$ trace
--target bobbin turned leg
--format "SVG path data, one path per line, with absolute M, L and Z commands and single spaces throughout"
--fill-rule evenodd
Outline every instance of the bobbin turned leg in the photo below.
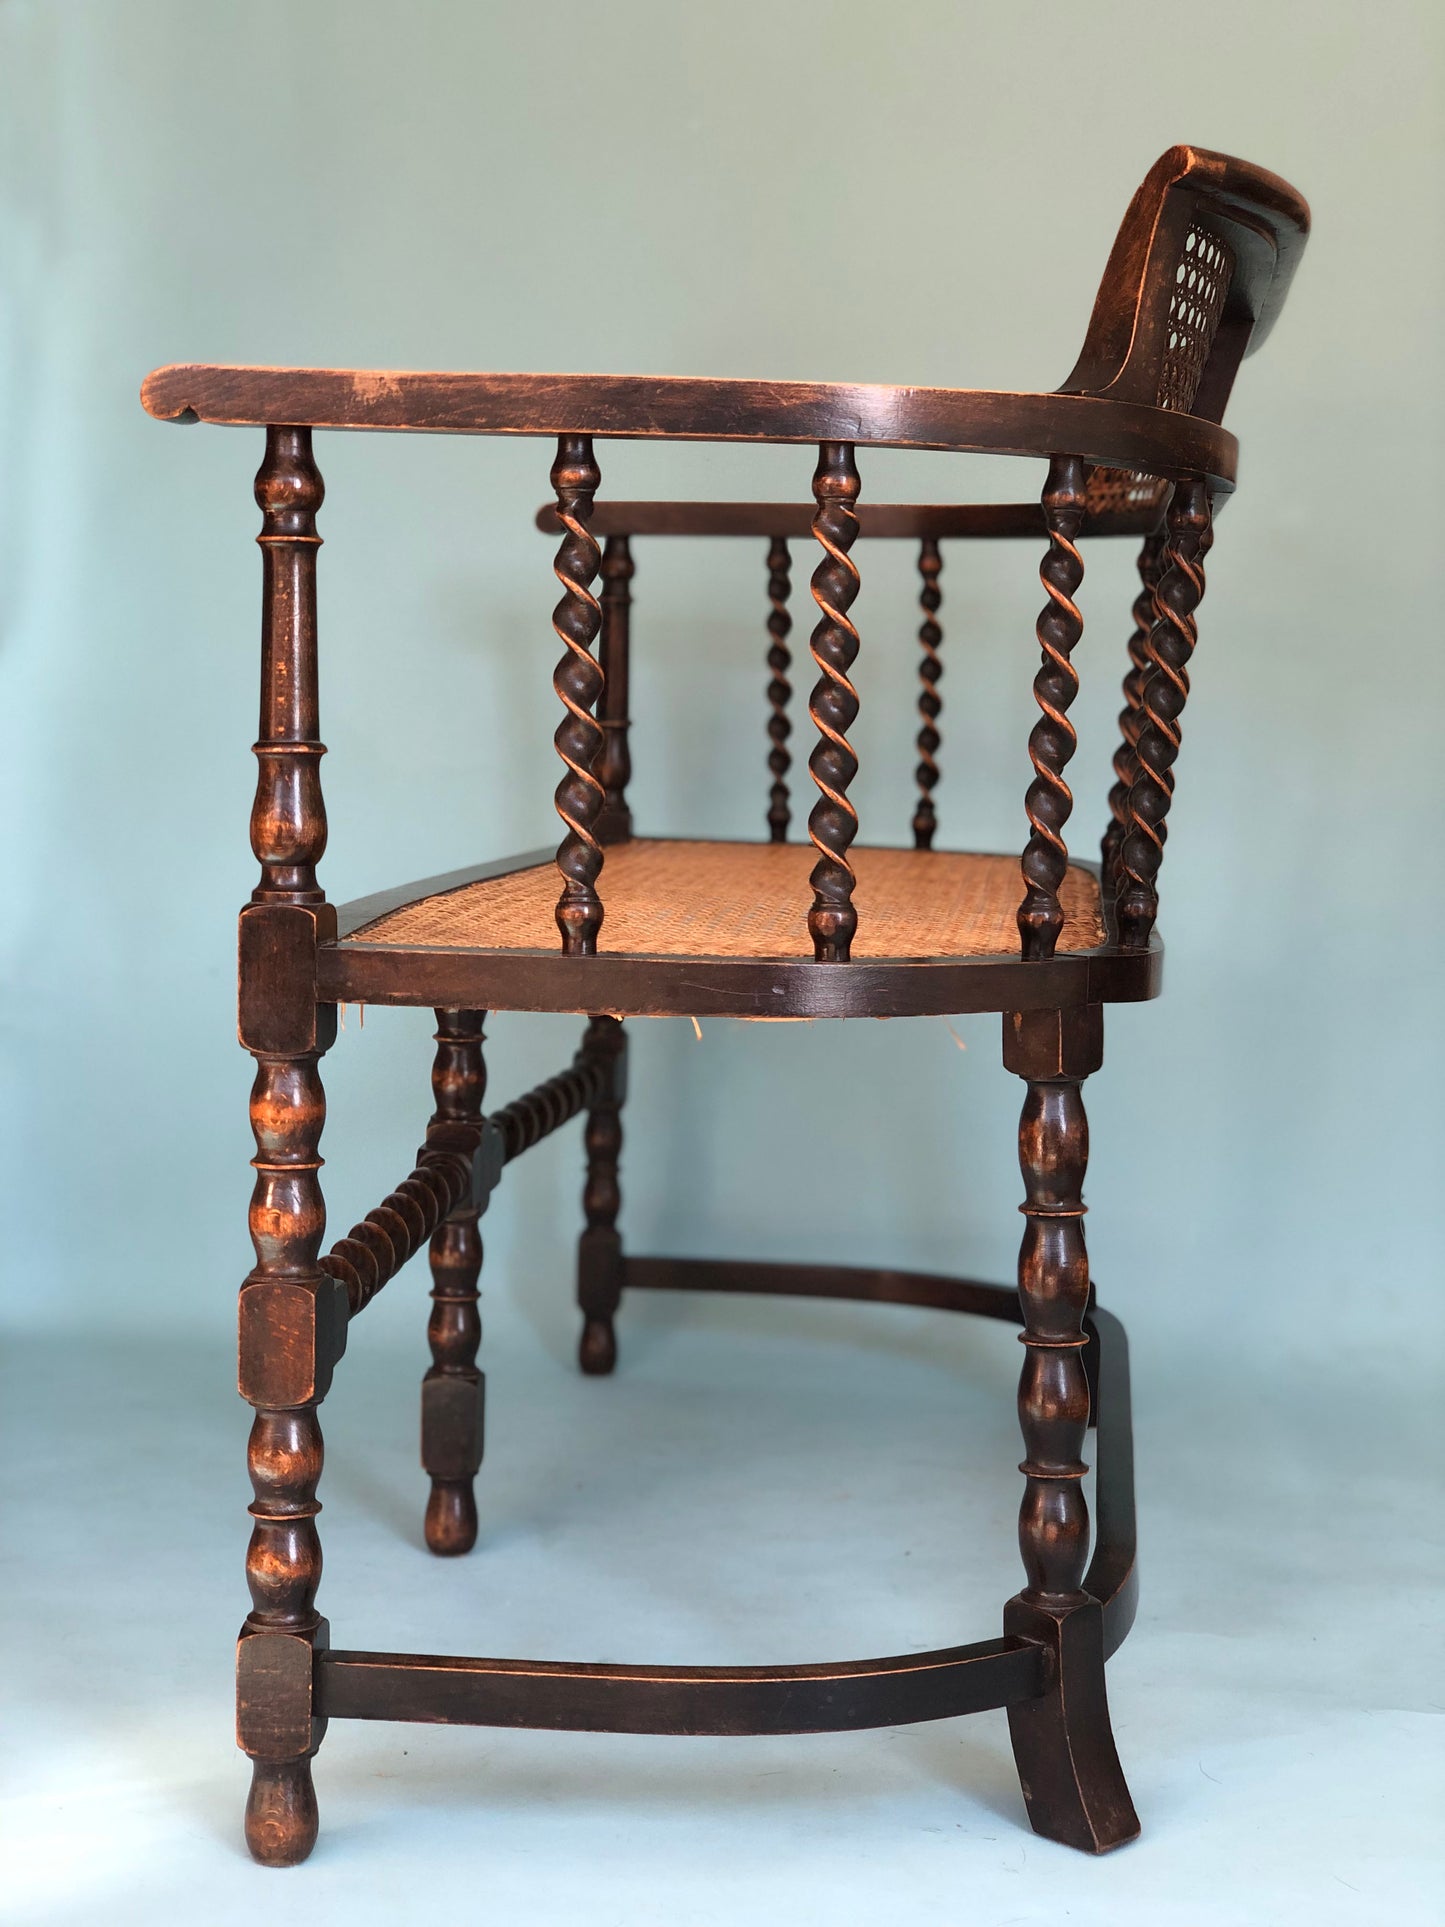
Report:
M 426 1544 L 437 1555 L 462 1555 L 473 1548 L 479 1530 L 473 1484 L 482 1461 L 484 1432 L 484 1377 L 475 1364 L 481 1337 L 478 1283 L 483 1259 L 479 1206 L 470 1195 L 451 1212 L 432 1236 L 429 1251 L 432 1285 L 428 1338 L 433 1362 L 422 1383 L 421 1458 L 432 1484 L 425 1517 Z M 480 1127 L 486 1084 L 482 1011 L 438 1009 L 432 1084 L 436 1109 L 430 1123 L 433 1132 L 457 1125 Z
M 318 1146 L 326 1112 L 318 1061 L 336 1038 L 336 1007 L 315 1002 L 317 943 L 335 938 L 335 916 L 317 882 L 316 865 L 326 845 L 326 820 L 321 791 L 315 607 L 316 515 L 324 494 L 307 427 L 272 426 L 254 494 L 263 512 L 263 649 L 257 783 L 250 836 L 262 875 L 240 919 L 239 1036 L 257 1065 L 250 1106 L 256 1176 L 248 1223 L 257 1261 L 240 1290 L 239 1392 L 256 1409 L 249 1446 L 253 1527 L 246 1561 L 252 1608 L 243 1625 L 237 1657 L 237 1741 L 254 1762 L 245 1833 L 252 1856 L 267 1865 L 290 1865 L 305 1859 L 316 1839 L 317 1815 L 310 1763 L 325 1729 L 313 1699 L 313 1653 L 326 1645 L 326 1624 L 314 1608 L 322 1557 L 315 1523 L 323 1443 L 316 1413 L 345 1344 L 348 1309 L 345 1286 L 317 1264 L 325 1226 Z
M 345 1341 L 347 1311 L 344 1287 L 315 1268 L 325 1222 L 316 1152 L 325 1110 L 316 1052 L 293 1059 L 260 1056 L 250 1110 L 258 1148 L 251 1225 L 258 1263 L 242 1288 L 240 1303 L 240 1390 L 256 1408 L 249 1444 L 253 1528 L 245 1566 L 253 1606 L 243 1625 L 237 1656 L 238 1742 L 254 1763 L 244 1831 L 250 1852 L 263 1865 L 292 1865 L 306 1858 L 317 1838 L 317 1811 L 310 1766 L 326 1725 L 313 1711 L 313 1653 L 327 1644 L 327 1624 L 314 1609 L 322 1562 L 315 1520 L 323 1450 L 317 1410 Z
M 922 657 L 920 667 L 920 691 L 917 702 L 921 722 L 916 741 L 919 760 L 915 773 L 919 794 L 912 825 L 916 849 L 931 850 L 938 823 L 933 794 L 939 780 L 937 756 L 942 740 L 938 725 L 943 703 L 937 689 L 943 673 L 940 651 L 942 629 L 937 617 L 943 599 L 939 585 L 942 561 L 938 540 L 925 536 L 921 541 L 918 568 L 923 585 L 919 599 L 923 614 L 919 635 Z
M 585 1137 L 587 1168 L 583 1199 L 587 1223 L 579 1241 L 577 1291 L 584 1322 L 579 1347 L 579 1365 L 586 1375 L 605 1375 L 613 1372 L 617 1356 L 614 1321 L 622 1290 L 622 1248 L 616 1224 L 621 1202 L 618 1171 L 622 1141 L 621 1111 L 626 1091 L 627 1039 L 621 1022 L 609 1016 L 593 1016 L 584 1037 L 582 1056 L 600 1064 L 604 1072 L 602 1097 L 588 1109 Z
M 1085 1851 L 1100 1853 L 1136 1837 L 1139 1826 L 1115 1750 L 1105 1693 L 1102 1607 L 1081 1588 L 1090 1540 L 1081 1455 L 1089 1419 L 1090 1393 L 1083 1357 L 1089 1282 L 1081 1193 L 1089 1149 L 1081 1083 L 1102 1062 L 1101 1007 L 1005 1015 L 1004 1066 L 1028 1082 L 1018 1138 L 1027 1220 L 1018 1264 L 1026 1353 L 1018 1392 L 1026 1484 L 1018 1534 L 1028 1585 L 1005 1607 L 1004 1632 L 1043 1645 L 1049 1657 L 1050 1685 L 1045 1695 L 1009 1706 L 1010 1734 L 1031 1824 L 1039 1834 Z

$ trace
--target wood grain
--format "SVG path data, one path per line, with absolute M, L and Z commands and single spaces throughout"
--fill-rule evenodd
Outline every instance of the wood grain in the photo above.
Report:
M 264 1865 L 293 1865 L 311 1852 L 318 1826 L 310 1763 L 325 1729 L 311 1699 L 311 1653 L 327 1636 L 315 1603 L 321 1572 L 317 1490 L 324 1456 L 317 1410 L 339 1351 L 337 1313 L 344 1319 L 344 1287 L 321 1271 L 318 1260 L 326 1223 L 318 1148 L 326 1111 L 318 1061 L 331 1037 L 313 1013 L 288 1043 L 287 1023 L 242 1034 L 257 1063 L 250 1103 L 255 1178 L 248 1223 L 256 1262 L 240 1289 L 240 1390 L 256 1409 L 247 1452 L 253 1496 L 246 1568 L 251 1603 L 237 1651 L 237 1732 L 253 1768 L 245 1820 L 248 1849 Z M 251 841 L 262 871 L 247 916 L 304 924 L 324 901 L 315 870 L 327 837 L 321 793 L 316 613 L 316 514 L 325 493 L 306 429 L 272 428 L 254 490 L 262 514 L 263 598 L 261 720 Z M 290 977 L 309 999 L 315 944 L 274 951 L 276 978 Z M 288 986 L 277 982 L 278 1003 L 289 1019 L 295 1005 Z
M 141 397 L 149 412 L 161 419 L 238 425 L 305 422 L 313 427 L 628 439 L 862 444 L 1046 457 L 1059 446 L 1076 449 L 1090 462 L 1168 475 L 1203 471 L 1220 492 L 1232 488 L 1238 452 L 1234 436 L 1215 425 L 1141 405 L 1073 395 L 662 377 L 459 373 L 193 366 L 162 368 L 147 378 Z
M 588 1104 L 584 1141 L 587 1168 L 582 1198 L 586 1224 L 578 1245 L 577 1295 L 584 1322 L 579 1342 L 579 1363 L 583 1372 L 594 1377 L 612 1373 L 618 1357 L 614 1321 L 622 1293 L 624 1260 L 617 1225 L 621 1204 L 619 1173 L 623 1136 L 621 1117 L 627 1079 L 627 1037 L 622 1024 L 615 1017 L 600 1015 L 589 1020 L 580 1055 L 596 1074 L 596 1086 Z
M 1091 1853 L 1117 1846 L 1139 1830 L 1112 1736 L 1103 1663 L 1130 1629 L 1138 1586 L 1124 1335 L 1096 1302 L 1081 1225 L 1088 1141 L 1081 1085 L 1102 1059 L 1102 1004 L 1151 998 L 1159 990 L 1158 883 L 1214 514 L 1233 488 L 1237 445 L 1220 424 L 1241 364 L 1274 325 L 1309 229 L 1306 204 L 1277 176 L 1228 157 L 1181 145 L 1161 156 L 1125 212 L 1074 372 L 1056 393 L 620 375 L 449 373 L 179 365 L 149 375 L 142 401 L 157 418 L 265 426 L 261 714 L 251 841 L 261 872 L 239 930 L 238 1035 L 254 1059 L 253 1268 L 240 1290 L 240 1388 L 252 1407 L 250 1607 L 237 1652 L 237 1737 L 253 1764 L 246 1839 L 266 1865 L 303 1860 L 317 1836 L 311 1762 L 331 1716 L 674 1734 L 833 1731 L 1005 1707 L 1030 1822 L 1040 1834 Z M 349 1318 L 430 1238 L 433 1285 L 422 1430 L 430 1547 L 453 1554 L 474 1544 L 482 1429 L 479 1217 L 505 1166 L 585 1111 L 586 1171 L 577 1275 L 585 1371 L 616 1365 L 615 1313 L 626 1288 L 827 1295 L 975 1313 L 1021 1326 L 1022 1590 L 1005 1605 L 1001 1636 L 964 1646 L 829 1665 L 662 1668 L 331 1650 L 318 1601 L 322 1401 L 345 1348 Z M 328 831 L 320 778 L 315 427 L 554 438 L 553 501 L 536 519 L 559 540 L 561 902 L 549 853 L 533 853 L 381 892 L 335 913 L 317 877 Z M 1026 1215 L 1016 1292 L 900 1271 L 628 1256 L 618 1230 L 626 1015 L 882 1018 L 1003 1011 L 1005 1063 L 1027 1086 L 1018 1139 Z M 647 536 L 749 537 L 769 543 L 769 842 L 633 839 L 629 804 L 632 542 Z M 1022 908 L 1014 860 L 935 851 L 941 541 L 1034 538 L 1047 535 Z M 323 1258 L 321 1059 L 336 1037 L 336 1000 L 436 1009 L 435 1108 L 412 1173 Z M 914 850 L 875 850 L 854 841 L 857 540 L 919 541 L 923 654 Z M 1127 534 L 1144 542 L 1101 884 L 1066 855 L 1081 540 Z M 594 438 L 775 442 L 818 448 L 811 507 L 801 467 L 791 503 L 599 502 Z M 1039 459 L 1050 467 L 1042 503 L 859 505 L 858 446 L 959 450 Z M 815 574 L 812 906 L 804 926 L 806 844 L 788 844 L 789 542 L 812 534 L 824 550 Z M 588 1025 L 572 1063 L 486 1117 L 483 1010 L 578 1012 Z M 948 865 L 1015 878 L 991 910 L 956 916 L 945 899 Z M 500 902 L 527 899 L 533 869 L 543 881 L 537 928 L 500 922 Z M 1082 1454 L 1095 1424 L 1097 1542 L 1089 1559 Z M 898 863 L 926 866 L 890 910 L 875 881 Z M 610 850 L 614 955 L 599 943 L 603 850 Z M 490 891 L 486 922 L 456 922 L 451 896 Z M 626 875 L 649 861 L 667 888 L 628 898 Z M 935 942 L 924 914 L 953 918 Z
M 600 567 L 601 552 L 588 527 L 593 497 L 601 479 L 588 437 L 562 436 L 551 476 L 564 535 L 553 568 L 564 592 L 553 613 L 553 627 L 565 650 L 554 673 L 554 689 L 566 712 L 553 740 L 566 770 L 556 789 L 555 804 L 566 830 L 555 859 L 564 885 L 554 913 L 566 955 L 594 954 L 604 912 L 596 886 L 604 858 L 597 830 L 606 797 L 595 768 L 605 735 L 592 713 L 605 684 L 602 669 L 591 651 L 601 627 L 601 605 L 590 587 Z
M 1080 682 L 1070 658 L 1084 628 L 1075 597 L 1085 572 L 1076 540 L 1083 514 L 1084 473 L 1078 458 L 1058 457 L 1052 464 L 1042 497 L 1050 544 L 1039 571 L 1048 598 L 1037 620 L 1036 633 L 1042 660 L 1034 681 L 1035 700 L 1041 713 L 1029 737 L 1029 755 L 1035 773 L 1025 798 L 1031 833 L 1021 861 L 1025 892 L 1017 917 L 1025 960 L 1046 960 L 1053 956 L 1065 919 L 1058 892 L 1069 861 L 1063 831 L 1072 809 L 1072 795 L 1062 773 L 1074 754 L 1077 738 L 1068 714 Z
M 1158 882 L 1175 784 L 1174 769 L 1181 743 L 1182 716 L 1189 691 L 1189 667 L 1198 635 L 1196 613 L 1205 589 L 1204 565 L 1211 541 L 1211 507 L 1207 485 L 1197 479 L 1177 485 L 1168 513 L 1161 574 L 1154 588 L 1154 620 L 1147 646 L 1148 670 L 1143 683 L 1140 720 L 1136 735 L 1126 831 L 1120 851 L 1120 885 L 1117 906 L 1119 934 L 1126 949 L 1138 949 L 1148 942 L 1158 915 Z
M 858 694 L 848 675 L 858 652 L 860 636 L 848 613 L 858 591 L 860 574 L 848 555 L 857 535 L 856 503 L 860 482 L 852 448 L 846 443 L 823 442 L 814 479 L 815 512 L 812 533 L 825 552 L 811 578 L 811 592 L 821 614 L 809 642 L 820 675 L 810 698 L 810 715 L 820 738 L 809 759 L 809 771 L 820 793 L 809 816 L 809 836 L 819 855 L 809 878 L 815 897 L 807 919 L 817 962 L 848 962 L 858 916 L 852 900 L 856 877 L 847 852 L 857 833 L 857 814 L 846 793 L 859 765 L 846 733 L 858 715 Z
M 483 1260 L 480 1220 L 482 1204 L 471 1185 L 457 1189 L 430 1236 L 431 1308 L 426 1332 L 432 1361 L 423 1380 L 421 1402 L 421 1460 L 431 1482 L 424 1523 L 426 1545 L 437 1556 L 458 1556 L 473 1549 L 479 1526 L 473 1485 L 483 1457 L 485 1380 L 476 1363 L 482 1335 L 479 1283 Z M 480 1141 L 487 1077 L 484 1048 L 485 1011 L 477 1009 L 438 1009 L 431 1083 L 434 1107 L 428 1130 L 428 1146 L 443 1157 L 449 1143 Z
M 769 714 L 767 728 L 770 745 L 767 761 L 771 779 L 767 817 L 771 842 L 786 842 L 791 817 L 788 780 L 791 760 L 787 745 L 792 726 L 787 712 L 792 693 L 789 677 L 791 662 L 788 639 L 793 623 L 787 606 L 790 593 L 790 553 L 787 539 L 775 536 L 770 543 L 767 559 L 770 612 L 767 621 L 769 644 L 767 653 Z
M 922 583 L 919 600 L 923 615 L 919 631 L 921 655 L 917 704 L 921 722 L 915 742 L 919 759 L 915 773 L 919 794 L 911 826 L 916 849 L 931 850 L 938 822 L 932 794 L 939 780 L 937 753 L 942 744 L 939 723 L 943 702 L 938 688 L 943 672 L 941 657 L 942 629 L 937 617 L 943 599 L 939 581 L 943 564 L 937 539 L 928 536 L 921 540 L 918 567 Z
M 598 656 L 603 682 L 596 718 L 604 736 L 593 772 L 603 789 L 603 803 L 595 827 L 601 844 L 626 841 L 632 833 L 632 817 L 626 794 L 632 771 L 629 738 L 631 584 L 636 571 L 628 536 L 608 533 L 601 560 L 601 615 Z M 595 508 L 588 527 L 595 533 Z
M 800 540 L 811 535 L 813 509 L 802 502 L 608 501 L 596 502 L 590 527 L 597 536 L 657 537 L 662 536 Z M 1047 534 L 1041 504 L 1033 502 L 1009 504 L 856 504 L 860 540 L 1033 539 Z M 1145 536 L 1159 519 L 1159 508 L 1151 505 L 1135 510 L 1086 513 L 1082 531 L 1086 537 Z M 553 504 L 546 503 L 535 512 L 535 526 L 553 537 L 561 531 Z

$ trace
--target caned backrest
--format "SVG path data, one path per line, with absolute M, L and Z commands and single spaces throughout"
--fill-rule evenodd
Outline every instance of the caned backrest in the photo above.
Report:
M 1059 392 L 1101 395 L 1221 421 L 1240 360 L 1263 341 L 1280 308 L 1309 228 L 1309 209 L 1297 192 L 1275 174 L 1232 158 L 1183 145 L 1172 148 L 1153 166 L 1129 205 L 1107 262 L 1081 355 Z
M 1077 741 L 1068 714 L 1078 687 L 1083 537 L 1135 535 L 1143 544 L 1098 895 L 1109 911 L 1108 948 L 1149 950 L 1215 504 L 1233 488 L 1235 442 L 1220 424 L 1241 359 L 1264 339 L 1284 300 L 1310 224 L 1302 197 L 1273 173 L 1229 157 L 1179 145 L 1156 162 L 1130 203 L 1106 265 L 1081 354 L 1066 383 L 1049 393 L 656 377 L 179 366 L 155 370 L 143 389 L 146 407 L 165 420 L 266 424 L 269 450 L 258 483 L 268 581 L 259 817 L 265 891 L 302 904 L 321 902 L 313 871 L 325 834 L 316 766 L 315 513 L 323 494 L 310 443 L 315 427 L 554 437 L 553 502 L 539 520 L 562 539 L 552 566 L 563 591 L 552 624 L 564 652 L 553 677 L 564 715 L 553 741 L 565 770 L 555 800 L 566 831 L 556 859 L 564 884 L 555 917 L 567 957 L 597 955 L 605 846 L 630 838 L 628 715 L 631 538 L 651 534 L 753 535 L 767 542 L 767 824 L 773 842 L 789 838 L 789 537 L 807 533 L 822 549 L 808 585 L 819 615 L 807 645 L 818 673 L 807 707 L 818 737 L 807 764 L 816 795 L 806 827 L 817 852 L 807 924 L 817 963 L 850 963 L 857 920 L 850 849 L 860 825 L 848 793 L 858 762 L 847 733 L 858 715 L 855 539 L 908 534 L 920 541 L 918 799 L 911 826 L 916 850 L 933 849 L 941 740 L 941 538 L 1045 535 L 1035 700 L 1018 925 L 1023 962 L 1052 962 L 1064 927 L 1072 795 L 1064 775 Z M 616 438 L 815 444 L 812 504 L 621 503 L 603 498 L 595 443 Z M 857 451 L 872 446 L 1044 458 L 1049 470 L 1038 504 L 861 506 Z
M 1309 209 L 1298 193 L 1277 175 L 1233 158 L 1180 144 L 1157 161 L 1131 200 L 1106 265 L 1081 355 L 1059 392 L 1100 395 L 1221 421 L 1241 358 L 1261 344 L 1281 306 L 1309 228 Z M 1094 468 L 1087 484 L 1091 515 L 1162 506 L 1168 487 L 1154 477 L 1123 469 Z

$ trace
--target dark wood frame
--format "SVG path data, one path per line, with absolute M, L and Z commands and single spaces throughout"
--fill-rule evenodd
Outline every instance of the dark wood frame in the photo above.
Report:
M 892 1724 L 1005 1705 L 1031 1823 L 1046 1836 L 1097 1853 L 1138 1832 L 1109 1727 L 1103 1667 L 1134 1617 L 1134 1514 L 1125 1337 L 1094 1300 L 1081 1220 L 1088 1145 L 1081 1086 L 1102 1061 L 1104 1004 L 1150 998 L 1159 990 L 1158 883 L 1214 507 L 1234 485 L 1235 441 L 1219 424 L 1239 362 L 1273 324 L 1308 229 L 1307 209 L 1287 183 L 1227 157 L 1175 147 L 1152 169 L 1124 217 L 1076 370 L 1053 395 L 591 376 L 454 375 L 192 366 L 156 370 L 142 397 L 157 418 L 264 426 L 267 450 L 256 484 L 264 565 L 262 699 L 252 843 L 261 878 L 241 916 L 239 1035 L 255 1060 L 253 1266 L 240 1294 L 240 1392 L 253 1405 L 250 1610 L 238 1646 L 238 1739 L 254 1763 L 246 1836 L 256 1858 L 278 1866 L 305 1858 L 317 1834 L 311 1762 L 331 1716 L 666 1733 L 780 1733 Z M 334 1651 L 317 1607 L 321 1405 L 354 1318 L 425 1243 L 433 1280 L 422 1438 L 430 1548 L 457 1555 L 474 1544 L 483 1416 L 478 1299 L 482 1215 L 507 1163 L 584 1112 L 587 1169 L 578 1277 L 584 1370 L 606 1374 L 616 1363 L 615 1313 L 627 1288 L 780 1293 L 919 1305 L 1016 1322 L 1025 1350 L 1018 1407 L 1026 1454 L 1019 1534 L 1027 1584 L 1005 1607 L 1002 1637 L 928 1654 L 777 1668 L 646 1668 Z M 316 879 L 325 840 L 316 641 L 317 427 L 555 437 L 554 502 L 537 519 L 558 537 L 560 899 L 557 950 L 436 948 L 388 942 L 365 927 L 401 904 L 551 859 L 536 852 L 333 908 Z M 1018 1138 L 1026 1220 L 1016 1290 L 912 1273 L 637 1257 L 618 1234 L 627 1015 L 892 1016 L 983 1010 L 1002 1012 L 1005 1066 L 1027 1087 Z M 630 838 L 628 708 L 632 540 L 653 535 L 748 535 L 768 540 L 769 835 L 787 836 L 790 539 L 816 537 L 814 658 L 811 960 L 608 953 L 605 852 Z M 920 541 L 922 678 L 917 848 L 934 841 L 941 540 L 1045 538 L 1018 955 L 853 961 L 851 749 L 857 541 L 900 536 Z M 438 1016 L 432 1115 L 408 1177 L 327 1252 L 319 1169 L 325 1102 L 319 1071 L 342 1001 L 432 1005 Z M 1106 941 L 1091 951 L 1059 951 L 1079 614 L 1082 542 L 1095 535 L 1139 537 L 1141 582 L 1099 880 Z M 599 503 L 599 436 L 815 443 L 813 505 Z M 870 444 L 1036 456 L 1049 464 L 1040 505 L 860 505 L 857 450 Z M 512 1103 L 486 1113 L 485 1011 L 578 1011 L 589 1019 L 573 1063 Z M 1091 1559 L 1081 1453 L 1097 1427 L 1097 1514 Z

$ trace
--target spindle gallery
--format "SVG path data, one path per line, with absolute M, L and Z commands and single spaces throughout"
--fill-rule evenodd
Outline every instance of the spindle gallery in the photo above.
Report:
M 680 1735 L 827 1732 L 1006 1709 L 1030 1823 L 1047 1838 L 1100 1853 L 1139 1831 L 1110 1728 L 1104 1671 L 1135 1616 L 1135 1534 L 1125 1334 L 1096 1300 L 1084 1239 L 1085 1081 L 1102 1063 L 1104 1005 L 1156 996 L 1162 955 L 1156 920 L 1214 517 L 1234 487 L 1236 442 L 1220 423 L 1238 369 L 1278 315 L 1309 228 L 1306 205 L 1283 180 L 1226 156 L 1176 146 L 1153 167 L 1124 215 L 1074 371 L 1056 392 L 1022 393 L 724 380 L 171 365 L 148 377 L 142 399 L 155 418 L 260 428 L 263 595 L 259 775 L 250 834 L 261 877 L 240 917 L 240 1041 L 255 1058 L 253 1268 L 240 1291 L 240 1393 L 253 1406 L 250 1609 L 239 1636 L 239 1742 L 254 1764 L 245 1830 L 253 1855 L 272 1866 L 304 1860 L 318 1835 L 312 1762 L 333 1717 Z M 618 1312 L 629 1290 L 740 1292 L 877 1300 L 1003 1320 L 1021 1327 L 1022 1587 L 982 1639 L 923 1654 L 779 1667 L 652 1667 L 369 1652 L 333 1647 L 318 1605 L 322 1403 L 357 1316 L 425 1243 L 433 1284 L 421 1409 L 427 1545 L 450 1557 L 474 1547 L 483 1438 L 479 1222 L 508 1164 L 580 1114 L 587 1119 L 578 1275 L 583 1371 L 615 1370 Z M 556 448 L 540 528 L 554 536 L 559 844 L 332 907 L 317 877 L 325 845 L 317 655 L 318 429 L 533 436 Z M 896 1017 L 998 1011 L 1006 1066 L 1026 1087 L 1017 1143 L 1025 1196 L 1017 1288 L 896 1271 L 634 1255 L 618 1231 L 629 1016 Z M 758 840 L 710 841 L 636 835 L 629 805 L 631 648 L 637 547 L 657 538 L 756 543 L 757 628 L 739 636 L 758 673 Z M 948 798 L 944 689 L 967 678 L 968 640 L 944 635 L 944 546 L 994 540 L 1042 548 L 1034 689 L 1038 716 L 1019 752 L 1021 857 L 962 848 Z M 329 1251 L 320 1177 L 325 1102 L 319 1070 L 344 1002 L 436 1009 L 431 1115 L 408 1177 Z M 894 825 L 858 822 L 855 659 L 871 646 L 852 614 L 871 544 L 918 544 L 918 646 L 916 808 Z M 1104 649 L 1083 650 L 1080 586 L 1096 538 L 1140 545 L 1116 752 L 1098 863 L 1069 852 L 1082 812 L 1067 783 L 1081 670 L 1103 673 Z M 598 446 L 616 438 L 800 444 L 797 500 L 785 504 L 608 501 Z M 869 449 L 959 450 L 1032 459 L 1046 470 L 1040 500 L 1011 505 L 876 506 L 866 500 Z M 491 1011 L 576 1013 L 586 1024 L 572 1064 L 518 1100 L 488 1112 L 483 1022 Z M 793 753 L 793 568 L 796 543 L 813 543 L 807 777 Z M 1098 1488 L 1092 1525 L 1081 1484 L 1091 1429 Z

